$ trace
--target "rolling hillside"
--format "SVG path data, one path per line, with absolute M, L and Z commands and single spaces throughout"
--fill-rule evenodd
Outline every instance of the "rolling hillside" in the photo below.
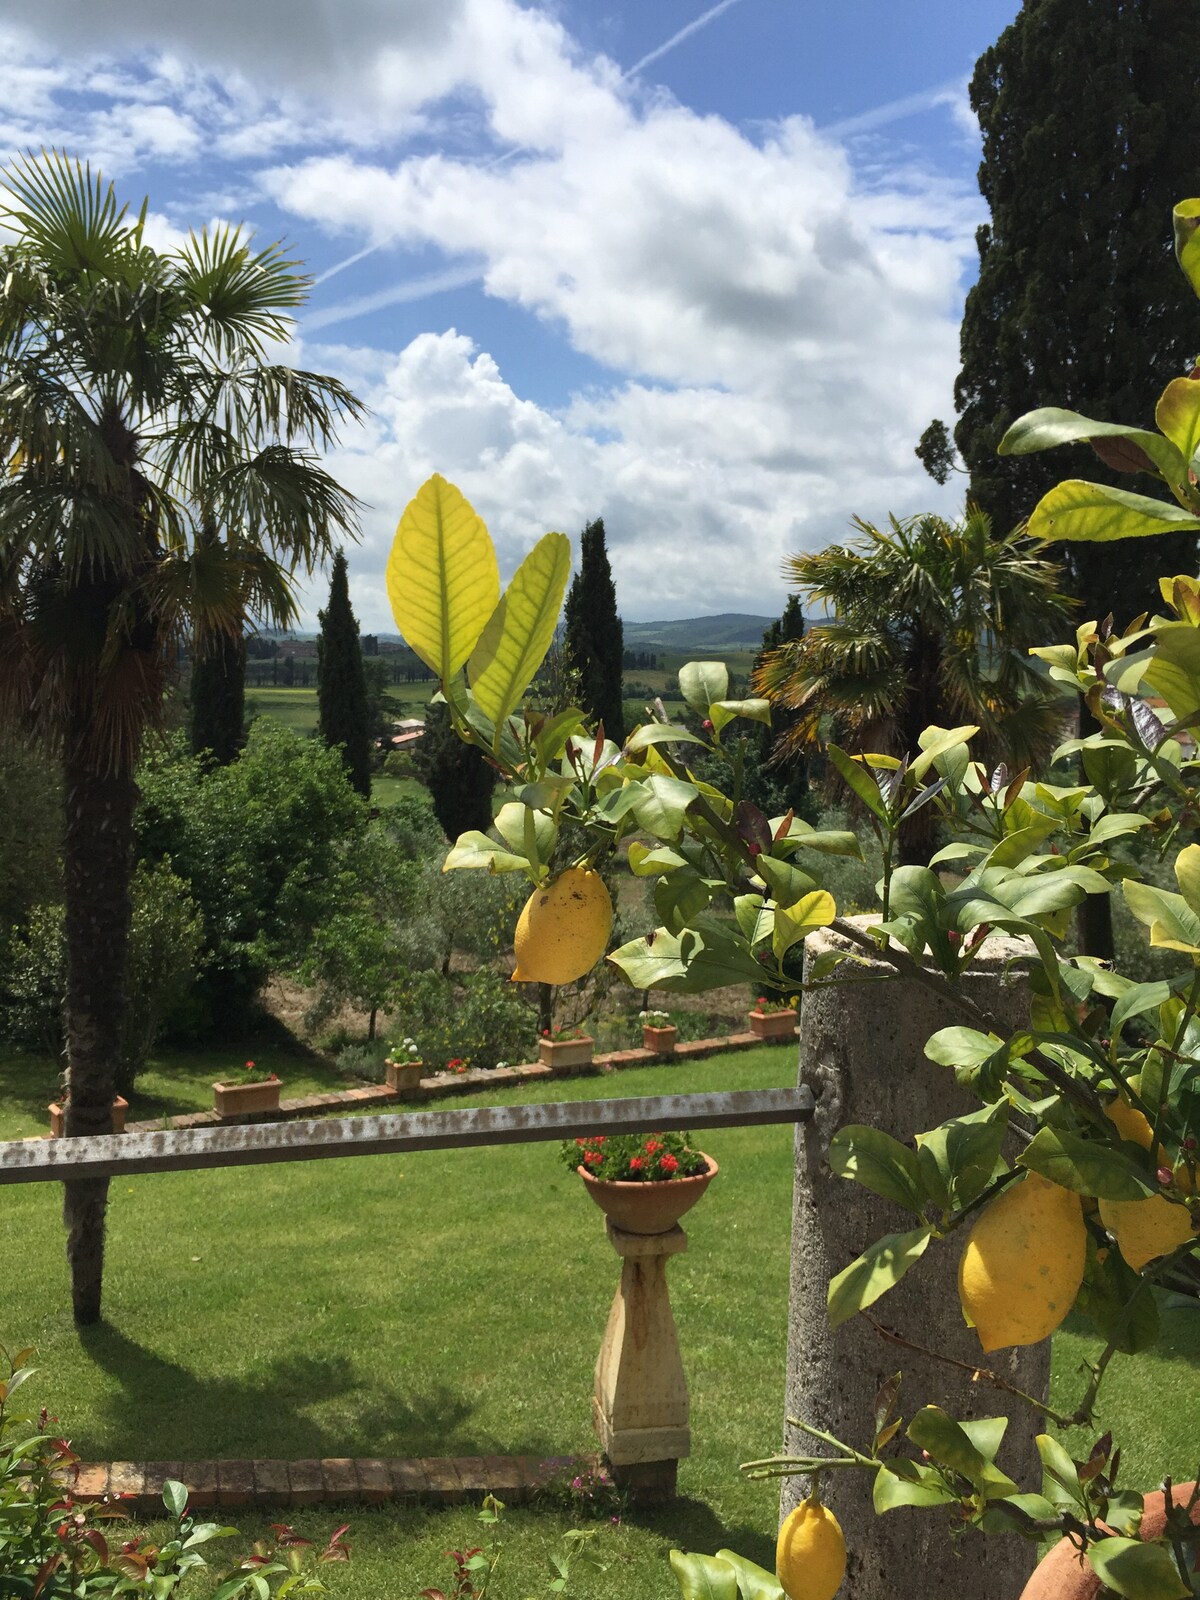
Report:
M 705 617 L 664 621 L 633 622 L 622 619 L 625 648 L 645 648 L 658 645 L 668 650 L 686 652 L 756 650 L 761 646 L 763 632 L 774 618 L 736 613 L 726 613 Z

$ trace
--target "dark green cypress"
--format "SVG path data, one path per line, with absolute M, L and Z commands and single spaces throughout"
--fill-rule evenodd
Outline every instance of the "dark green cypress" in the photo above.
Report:
M 804 817 L 813 809 L 806 756 L 794 753 L 780 758 L 776 756 L 777 743 L 795 720 L 796 714 L 778 705 L 773 705 L 771 726 L 759 726 L 755 742 L 755 761 L 747 763 L 745 796 L 769 815 L 781 814 L 790 809 Z M 807 630 L 799 596 L 790 594 L 781 617 L 774 620 L 764 632 L 762 649 L 754 660 L 751 682 L 766 653 L 787 641 L 802 638 Z
M 468 830 L 486 831 L 492 823 L 492 801 L 495 773 L 477 747 L 464 743 L 453 729 L 446 703 L 440 701 L 429 703 L 426 710 L 424 734 L 416 753 L 416 761 L 430 793 L 434 811 L 440 825 L 451 842 Z
M 567 594 L 564 615 L 566 651 L 571 664 L 580 676 L 582 708 L 598 722 L 603 721 L 606 736 L 619 744 L 624 740 L 622 689 L 623 629 L 617 608 L 615 587 L 607 554 L 603 519 L 598 519 L 587 524 L 581 536 L 580 563 Z
M 237 759 L 244 742 L 246 651 L 245 642 L 241 635 L 213 634 L 197 648 L 192 664 L 190 685 L 191 741 L 193 755 L 207 755 L 218 765 L 228 765 Z
M 1173 257 L 1171 215 L 1174 203 L 1199 191 L 1200 101 L 1195 82 L 1200 52 L 1200 7 L 1192 0 L 1026 0 L 1017 18 L 977 63 L 969 93 L 984 138 L 979 183 L 992 221 L 979 229 L 980 276 L 967 298 L 962 334 L 955 439 L 971 476 L 971 493 L 1003 531 L 1027 516 L 1043 493 L 1066 476 L 1090 478 L 1165 497 L 1156 479 L 1111 473 L 1087 446 L 1016 458 L 997 458 L 996 445 L 1013 419 L 1038 406 L 1062 406 L 1096 419 L 1152 428 L 1155 401 L 1168 380 L 1188 370 L 1200 344 L 1200 310 Z M 1195 540 L 1184 534 L 1099 545 L 1066 545 L 1072 589 L 1086 617 L 1127 619 L 1158 601 L 1153 579 L 1161 572 L 1195 571 Z
M 358 627 L 350 603 L 345 555 L 339 550 L 334 557 L 328 607 L 319 613 L 318 672 L 319 733 L 329 747 L 340 747 L 351 784 L 364 798 L 369 798 L 371 786 L 367 696 Z

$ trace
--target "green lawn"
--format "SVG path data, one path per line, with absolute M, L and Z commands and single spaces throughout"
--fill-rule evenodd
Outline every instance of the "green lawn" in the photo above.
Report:
M 112 1185 L 104 1323 L 81 1334 L 70 1323 L 58 1192 L 38 1186 L 4 1191 L 0 1207 L 0 1339 L 39 1346 L 33 1403 L 47 1403 L 84 1455 L 138 1460 L 206 1457 L 521 1453 L 540 1457 L 589 1450 L 591 1373 L 619 1268 L 595 1211 L 549 1145 L 533 1145 L 129 1178 Z M 670 1265 L 673 1302 L 692 1395 L 693 1456 L 681 1465 L 678 1503 L 603 1526 L 600 1543 L 610 1570 L 578 1580 L 579 1600 L 672 1596 L 667 1549 L 733 1547 L 770 1566 L 777 1494 L 770 1484 L 744 1482 L 736 1464 L 776 1447 L 782 1426 L 792 1149 L 789 1127 L 714 1130 L 702 1140 L 723 1171 L 687 1224 L 691 1249 Z M 1154 1470 L 1194 1476 L 1200 1316 L 1168 1311 L 1165 1355 L 1114 1363 L 1105 1419 L 1120 1430 L 1130 1483 Z M 354 1564 L 329 1576 L 336 1595 L 390 1600 L 445 1581 L 447 1548 L 480 1542 L 471 1507 L 352 1512 Z M 780 1085 L 794 1081 L 791 1051 L 766 1048 L 724 1058 L 554 1084 L 560 1099 Z M 546 1504 L 505 1513 L 508 1549 L 492 1600 L 514 1600 L 545 1591 L 546 1556 L 575 1519 L 570 1509 Z M 1056 1344 L 1056 1394 L 1076 1393 L 1083 1341 L 1072 1332 Z M 544 1087 L 478 1095 L 479 1104 L 545 1099 Z M 295 1516 L 304 1530 L 329 1529 L 338 1518 L 325 1511 Z

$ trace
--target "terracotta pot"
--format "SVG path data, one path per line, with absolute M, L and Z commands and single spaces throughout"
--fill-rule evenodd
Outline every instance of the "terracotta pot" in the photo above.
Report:
M 220 1117 L 230 1117 L 259 1114 L 279 1110 L 281 1085 L 278 1079 L 269 1079 L 251 1083 L 227 1083 L 217 1082 L 213 1084 L 215 1110 Z
M 1076 1548 L 1065 1538 L 1052 1548 L 1038 1566 L 1021 1594 L 1020 1600 L 1098 1600 L 1103 1586 L 1085 1557 L 1081 1558 Z M 1145 1496 L 1140 1536 L 1145 1539 L 1153 1539 L 1162 1533 L 1165 1522 L 1165 1498 L 1160 1490 Z M 1195 1486 L 1189 1483 L 1173 1487 L 1173 1499 L 1186 1501 Z M 1192 1523 L 1200 1523 L 1200 1503 L 1192 1511 Z
M 539 1040 L 539 1058 L 542 1064 L 557 1070 L 567 1069 L 590 1064 L 593 1057 L 594 1041 L 590 1036 L 576 1039 L 559 1041 L 544 1038 Z
M 677 1028 L 673 1025 L 661 1026 L 643 1025 L 643 1048 L 659 1054 L 666 1054 L 674 1051 L 677 1037 Z
M 128 1103 L 124 1097 L 116 1096 L 112 1104 L 112 1133 L 117 1134 L 125 1132 Z M 51 1137 L 62 1137 L 65 1131 L 66 1101 L 61 1104 L 53 1103 L 49 1105 Z
M 750 1031 L 756 1037 L 765 1040 L 792 1040 L 795 1036 L 797 1021 L 797 1013 L 793 1008 L 767 1014 L 753 1009 L 749 1014 Z
M 385 1063 L 386 1086 L 395 1092 L 410 1092 L 419 1089 L 424 1068 L 421 1061 L 406 1060 L 399 1062 L 388 1059 Z
M 717 1162 L 702 1152 L 708 1171 L 689 1177 L 664 1181 L 640 1182 L 594 1179 L 581 1165 L 577 1170 L 589 1195 L 616 1227 L 627 1233 L 648 1235 L 666 1232 L 698 1201 L 719 1169 Z

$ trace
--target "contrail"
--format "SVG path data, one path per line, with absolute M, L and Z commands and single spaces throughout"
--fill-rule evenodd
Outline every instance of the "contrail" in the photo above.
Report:
M 734 5 L 740 3 L 740 0 L 720 0 L 718 3 L 679 30 L 662 44 L 645 55 L 622 74 L 622 82 L 627 81 L 638 74 L 647 66 L 659 59 L 695 33 L 702 29 Z
M 658 60 L 742 0 L 718 0 L 718 2 L 643 57 L 621 74 L 620 82 L 624 83 L 637 76 L 645 67 Z M 335 263 L 313 279 L 314 286 L 321 284 L 347 268 L 357 263 L 393 241 L 389 238 L 374 243 Z M 485 171 L 505 163 L 521 152 L 524 146 L 514 146 L 507 151 L 484 164 Z M 315 326 L 312 318 L 306 320 L 306 326 Z
M 462 266 L 403 281 L 373 293 L 363 295 L 317 311 L 302 319 L 300 326 L 305 333 L 388 306 L 422 298 L 427 295 L 465 286 L 478 280 L 483 274 L 482 266 Z
M 931 110 L 943 105 L 954 105 L 964 98 L 964 85 L 956 80 L 932 89 L 921 91 L 876 107 L 857 115 L 820 127 L 817 132 L 832 138 L 842 138 L 848 135 L 871 130 L 906 117 Z

